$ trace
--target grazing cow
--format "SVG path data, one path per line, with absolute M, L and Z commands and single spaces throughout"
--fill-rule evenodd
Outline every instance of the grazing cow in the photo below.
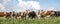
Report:
M 31 12 L 29 12 L 29 17 L 34 18 L 36 17 L 36 13 L 33 11 Z
M 41 10 L 38 10 L 37 14 L 36 14 L 38 18 L 43 17 L 45 17 L 43 15 L 45 11 Z
M 27 16 L 26 15 L 24 11 L 23 13 L 23 17 Z
M 0 12 L 0 17 L 4 17 L 6 14 L 5 12 Z
M 21 18 L 23 14 L 21 13 L 23 12 L 18 12 L 17 14 L 17 18 Z
M 36 14 L 38 18 L 42 17 L 42 14 L 45 12 L 42 10 L 37 10 L 39 11 L 35 13 L 38 13 Z
M 13 11 L 13 15 L 12 13 L 13 18 L 17 18 L 17 13 Z
M 53 12 L 55 13 L 51 15 L 58 17 L 60 16 L 60 11 L 54 11 Z
M 44 12 L 43 12 L 42 16 L 43 16 L 46 17 L 44 16 L 50 17 L 52 13 L 52 11 L 46 11 Z
M 12 12 L 6 12 L 6 18 L 11 18 L 12 16 Z
M 36 14 L 39 19 L 41 15 L 40 14 L 40 10 L 39 10 L 35 12 L 37 13 Z
M 29 16 L 29 12 L 31 11 L 27 10 L 24 12 L 23 11 L 23 16 L 26 20 Z

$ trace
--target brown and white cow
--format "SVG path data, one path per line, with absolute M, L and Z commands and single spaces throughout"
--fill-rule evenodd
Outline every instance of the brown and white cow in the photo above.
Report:
M 42 16 L 46 17 L 50 17 L 52 13 L 52 11 L 46 11 L 42 13 Z
M 5 12 L 0 12 L 0 17 L 4 17 L 6 14 Z
M 6 18 L 11 18 L 12 16 L 12 12 L 6 12 L 6 16 L 5 14 Z
M 17 18 L 22 18 L 23 14 L 22 12 L 18 12 L 17 14 Z
M 24 12 L 25 19 L 29 17 L 29 12 L 31 11 L 27 10 Z
M 37 17 L 40 18 L 44 12 L 43 10 L 38 10 L 36 13 Z
M 52 16 L 54 16 L 59 17 L 60 15 L 60 11 L 53 11 Z

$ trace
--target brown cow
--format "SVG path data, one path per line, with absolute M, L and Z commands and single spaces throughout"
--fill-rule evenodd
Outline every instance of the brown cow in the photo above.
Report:
M 0 17 L 4 17 L 6 14 L 5 12 L 0 12 Z
M 23 14 L 21 13 L 23 12 L 18 12 L 17 14 L 17 18 L 21 18 Z
M 46 11 L 42 13 L 42 16 L 46 17 L 44 16 L 50 17 L 50 16 L 52 13 L 52 11 Z
M 12 12 L 6 12 L 6 18 L 11 18 L 12 16 Z
M 43 15 L 45 11 L 41 10 L 38 10 L 36 13 L 36 14 L 39 20 L 41 17 L 45 17 Z

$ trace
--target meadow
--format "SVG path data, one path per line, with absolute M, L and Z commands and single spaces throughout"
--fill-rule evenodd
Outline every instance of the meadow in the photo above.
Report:
M 43 18 L 39 18 L 41 19 L 36 18 L 34 19 L 28 18 L 30 19 L 11 19 L 13 18 L 9 19 L 0 19 L 0 24 L 60 24 L 60 17 L 53 17 L 47 18 L 49 17 L 45 17 Z

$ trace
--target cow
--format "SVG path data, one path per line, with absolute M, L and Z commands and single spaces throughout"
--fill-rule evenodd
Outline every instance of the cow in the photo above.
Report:
M 12 14 L 12 18 L 17 18 L 17 13 L 13 11 Z
M 43 17 L 50 17 L 52 15 L 52 11 L 44 11 L 42 14 Z
M 29 14 L 30 10 L 25 10 L 27 11 L 23 12 L 23 16 L 25 19 L 29 18 Z
M 12 12 L 6 12 L 6 16 L 5 14 L 6 18 L 11 18 L 12 16 Z
M 36 13 L 36 14 L 38 18 L 43 17 L 45 17 L 43 15 L 45 11 L 41 10 L 38 10 Z
M 36 14 L 38 18 L 43 17 L 42 14 L 45 12 L 42 10 L 38 10 L 36 13 Z
M 30 11 L 32 12 L 29 12 L 29 17 L 31 17 L 33 19 L 37 16 L 35 12 L 34 11 Z
M 0 12 L 0 17 L 4 17 L 6 14 L 5 12 Z
M 60 15 L 60 11 L 53 11 L 52 17 L 53 16 L 59 17 Z
M 17 14 L 17 18 L 22 18 L 23 14 L 22 12 L 18 12 Z

